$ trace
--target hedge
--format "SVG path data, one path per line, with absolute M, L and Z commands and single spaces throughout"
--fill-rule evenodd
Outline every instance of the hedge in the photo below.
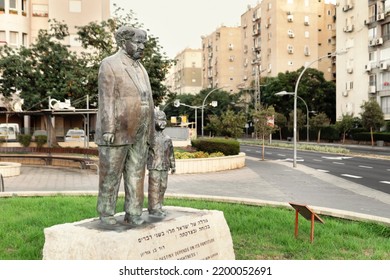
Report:
M 238 155 L 240 151 L 240 145 L 238 141 L 233 139 L 217 138 L 211 138 L 207 139 L 200 139 L 192 140 L 191 142 L 193 147 L 200 151 L 206 152 L 210 154 L 218 152 L 220 152 L 227 156 L 232 155 Z
M 359 133 L 354 133 L 352 136 L 354 141 L 365 141 L 370 142 L 371 140 L 371 136 L 370 132 L 361 132 Z M 373 133 L 374 141 L 379 141 L 390 142 L 390 133 L 388 132 L 375 132 Z

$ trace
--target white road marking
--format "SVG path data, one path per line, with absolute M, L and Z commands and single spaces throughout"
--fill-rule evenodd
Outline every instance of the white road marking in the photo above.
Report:
M 322 160 L 318 159 L 313 159 L 313 161 L 322 162 Z
M 364 177 L 354 175 L 346 174 L 341 174 L 341 176 L 352 178 L 360 179 Z
M 318 169 L 317 170 L 317 171 L 325 173 L 326 173 L 330 172 L 328 170 Z
M 283 154 L 277 154 L 278 156 L 285 157 L 287 155 Z
M 390 186 L 390 181 L 380 181 L 380 183 L 387 184 L 389 184 Z
M 303 158 L 295 160 L 298 162 L 298 161 L 302 162 L 305 160 Z M 293 159 L 291 158 L 287 158 L 284 160 L 289 161 L 293 161 Z
M 331 156 L 323 156 L 321 157 L 325 159 L 338 160 L 349 159 L 353 157 L 334 156 L 333 157 Z
M 346 163 L 338 162 L 332 162 L 333 164 L 344 165 Z
M 374 167 L 370 166 L 359 165 L 360 168 L 364 168 L 371 169 Z

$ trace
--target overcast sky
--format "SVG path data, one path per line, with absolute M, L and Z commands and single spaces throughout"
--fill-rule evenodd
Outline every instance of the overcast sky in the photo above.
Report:
M 248 5 L 254 6 L 260 1 L 256 0 L 110 0 L 127 11 L 132 10 L 140 22 L 144 25 L 145 29 L 150 29 L 149 33 L 159 38 L 160 43 L 169 58 L 173 58 L 177 54 L 187 47 L 194 48 L 201 48 L 201 35 L 209 35 L 222 25 L 232 27 L 240 25 L 241 15 L 246 12 Z

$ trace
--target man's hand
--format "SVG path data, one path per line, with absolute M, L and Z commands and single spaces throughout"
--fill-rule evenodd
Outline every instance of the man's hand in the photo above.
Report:
M 171 174 L 173 174 L 177 171 L 176 170 L 175 168 L 171 168 Z
M 103 135 L 103 139 L 106 143 L 111 144 L 114 142 L 115 137 L 113 133 L 104 133 Z

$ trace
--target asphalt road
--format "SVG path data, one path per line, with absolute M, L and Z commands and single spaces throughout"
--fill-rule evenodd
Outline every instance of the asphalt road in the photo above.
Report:
M 331 174 L 361 185 L 390 194 L 390 161 L 383 159 L 371 157 L 366 157 L 352 154 L 345 155 L 324 153 L 309 151 L 303 151 L 297 150 L 297 164 L 301 164 L 315 169 L 319 171 Z M 293 162 L 293 150 L 280 148 L 266 147 L 264 154 L 264 160 L 274 160 L 289 161 Z M 241 145 L 241 151 L 246 153 L 249 156 L 262 158 L 262 150 L 260 146 Z M 388 151 L 380 150 L 380 154 L 385 153 L 387 155 Z M 371 155 L 377 150 L 369 149 Z M 359 155 L 363 152 L 355 148 L 355 152 L 359 151 Z

